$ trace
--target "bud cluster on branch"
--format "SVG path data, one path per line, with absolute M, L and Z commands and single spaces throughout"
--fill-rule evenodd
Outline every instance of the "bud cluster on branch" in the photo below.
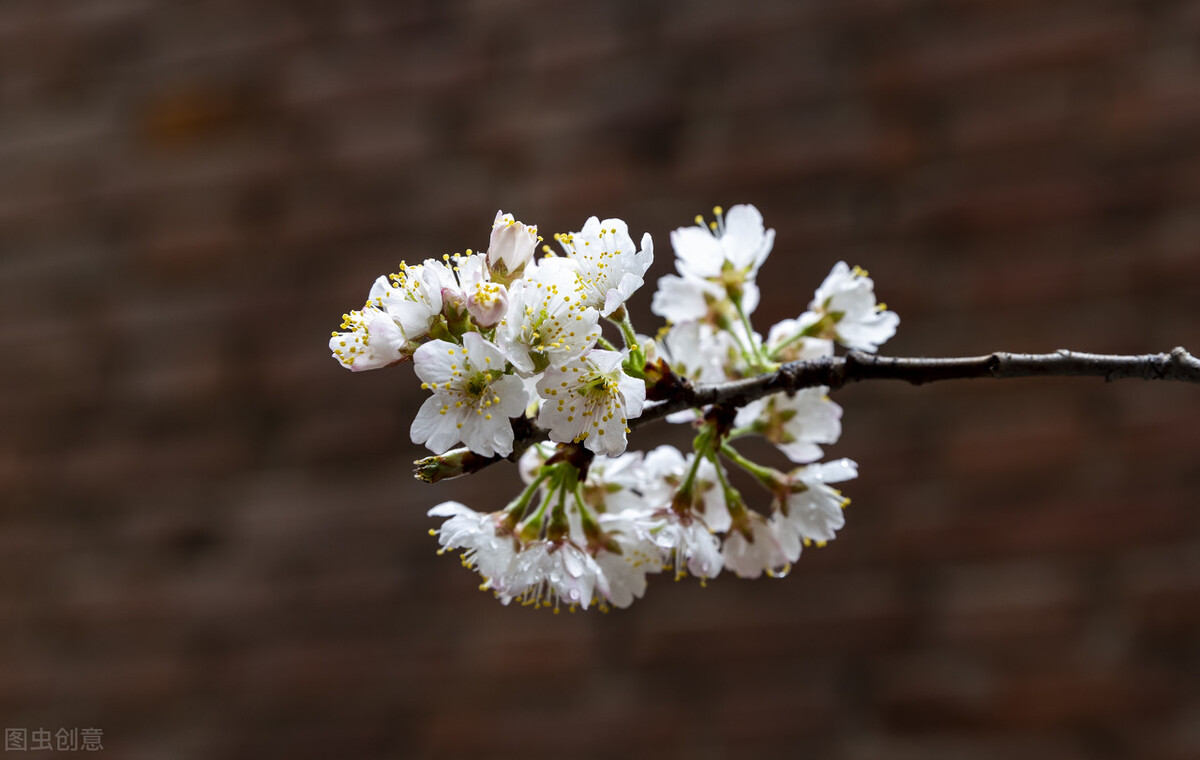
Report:
M 1113 357 L 1063 351 L 1047 355 L 1005 354 L 956 359 L 898 359 L 872 355 L 895 331 L 900 318 L 876 301 L 873 282 L 862 269 L 837 262 L 802 314 L 773 325 L 763 337 L 750 321 L 759 301 L 757 274 L 773 248 L 774 236 L 755 207 L 743 204 L 670 234 L 677 272 L 659 280 L 651 310 L 668 322 L 652 339 L 636 330 L 624 302 L 641 287 L 654 256 L 649 233 L 636 246 L 623 220 L 590 218 L 575 232 L 554 235 L 560 254 L 544 244 L 535 227 L 498 212 L 487 250 L 432 258 L 377 279 L 363 307 L 343 316 L 342 331 L 333 333 L 329 347 L 340 364 L 356 372 L 411 361 L 428 395 L 411 426 L 411 438 L 435 454 L 417 462 L 417 478 L 431 482 L 474 472 L 501 459 L 518 460 L 526 488 L 502 508 L 479 512 L 455 501 L 439 504 L 428 513 L 446 519 L 435 534 L 443 550 L 457 550 L 499 600 L 552 608 L 625 607 L 645 592 L 647 575 L 665 570 L 710 580 L 726 569 L 742 577 L 784 576 L 806 546 L 824 546 L 844 524 L 845 497 L 833 485 L 857 477 L 857 465 L 849 459 L 817 462 L 840 435 L 842 408 L 828 397 L 830 390 L 856 380 L 890 378 L 920 383 L 953 378 L 1073 375 L 1200 381 L 1200 363 L 1182 349 L 1151 356 Z M 693 427 L 691 452 L 664 445 L 648 452 L 627 451 L 628 434 L 640 423 L 661 418 Z M 749 459 L 734 443 L 751 435 L 767 439 L 790 464 L 783 469 Z M 751 509 L 728 477 L 730 467 L 743 470 L 766 491 L 770 501 Z M 849 352 L 835 357 L 835 344 Z

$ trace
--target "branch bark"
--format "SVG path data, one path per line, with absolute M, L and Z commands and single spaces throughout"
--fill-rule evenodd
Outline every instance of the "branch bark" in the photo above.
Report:
M 1063 350 L 1047 354 L 996 352 L 982 356 L 946 358 L 912 358 L 886 357 L 852 351 L 845 355 L 783 364 L 774 372 L 730 382 L 695 387 L 674 377 L 672 397 L 646 407 L 640 417 L 629 421 L 633 429 L 681 410 L 719 404 L 738 407 L 768 395 L 820 386 L 836 390 L 852 382 L 887 379 L 904 381 L 916 385 L 952 379 L 1047 377 L 1099 377 L 1109 381 L 1128 378 L 1200 383 L 1200 361 L 1180 346 L 1167 353 L 1136 355 L 1106 355 Z M 431 482 L 477 471 L 505 458 L 477 456 L 463 449 L 417 462 L 417 478 Z M 513 453 L 507 458 L 514 461 L 532 444 L 546 439 L 546 431 L 528 424 L 518 427 Z M 449 456 L 456 464 L 445 469 L 435 461 Z

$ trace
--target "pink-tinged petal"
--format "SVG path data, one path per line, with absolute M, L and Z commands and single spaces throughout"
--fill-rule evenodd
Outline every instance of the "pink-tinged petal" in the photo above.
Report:
M 434 340 L 420 346 L 414 353 L 414 370 L 420 380 L 431 385 L 436 384 L 440 385 L 453 380 L 454 366 L 460 369 L 464 366 L 463 357 L 460 347 L 443 340 Z

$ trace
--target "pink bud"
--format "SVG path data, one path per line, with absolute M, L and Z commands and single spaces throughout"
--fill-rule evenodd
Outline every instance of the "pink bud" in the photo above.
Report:
M 490 327 L 499 322 L 506 312 L 508 304 L 507 290 L 502 284 L 488 282 L 479 284 L 468 297 L 466 304 L 467 309 L 478 325 L 482 327 Z

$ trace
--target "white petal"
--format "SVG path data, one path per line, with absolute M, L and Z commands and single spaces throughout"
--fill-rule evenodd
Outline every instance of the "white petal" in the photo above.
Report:
M 708 307 L 704 297 L 707 293 L 717 298 L 721 297 L 721 291 L 709 282 L 693 277 L 682 277 L 674 275 L 665 275 L 658 281 L 658 288 L 653 296 L 651 309 L 654 314 L 676 323 L 703 319 L 708 314 Z
M 813 473 L 815 482 L 828 483 L 837 483 L 854 479 L 858 477 L 857 465 L 854 461 L 847 458 L 844 458 L 810 466 L 807 470 Z
M 626 415 L 629 419 L 639 417 L 642 413 L 646 397 L 646 389 L 644 381 L 630 376 L 622 371 L 618 376 L 618 387 L 625 401 Z
M 436 394 L 425 400 L 414 419 L 410 431 L 412 441 L 416 444 L 424 444 L 437 455 L 443 453 L 459 440 L 456 427 L 460 415 L 452 404 L 447 404 L 443 394 Z
M 680 274 L 703 278 L 720 276 L 722 266 L 725 260 L 725 253 L 720 242 L 709 230 L 696 226 L 677 228 L 671 235 L 671 242 L 677 256 L 676 267 Z
M 440 385 L 453 380 L 453 372 L 452 365 L 463 366 L 463 358 L 460 347 L 443 340 L 435 340 L 424 344 L 417 348 L 413 355 L 414 363 L 414 370 L 420 380 L 431 385 L 436 384 Z
M 446 501 L 430 509 L 427 513 L 428 516 L 442 516 L 449 517 L 458 515 L 477 514 L 472 510 L 461 503 L 456 501 Z
M 739 268 L 756 271 L 770 250 L 770 245 L 773 240 L 773 229 L 769 238 L 764 230 L 763 218 L 757 208 L 751 205 L 737 205 L 728 210 L 724 217 L 724 231 L 721 238 L 721 242 L 726 258 Z

